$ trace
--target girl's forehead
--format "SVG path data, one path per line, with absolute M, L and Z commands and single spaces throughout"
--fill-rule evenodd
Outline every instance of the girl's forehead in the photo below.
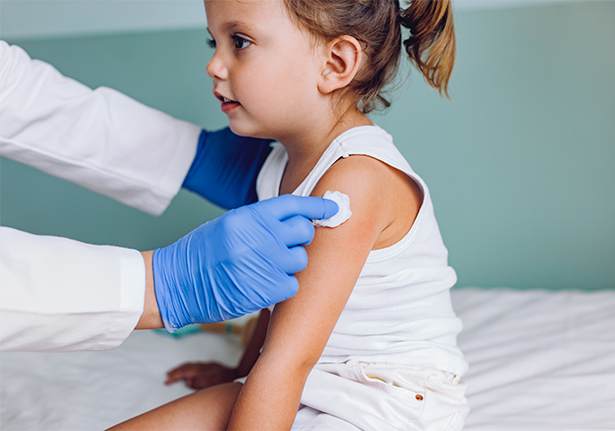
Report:
M 275 9 L 280 9 L 284 7 L 284 0 L 204 0 L 205 6 L 221 8 L 229 10 L 256 10 L 258 9 L 263 10 L 277 8 Z
M 249 34 L 274 33 L 281 31 L 293 25 L 288 14 L 283 0 L 205 0 L 205 5 L 208 27 L 214 31 L 235 32 L 245 32 Z

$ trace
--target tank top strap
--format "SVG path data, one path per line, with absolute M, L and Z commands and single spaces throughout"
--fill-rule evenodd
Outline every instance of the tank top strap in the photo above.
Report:
M 381 161 L 403 172 L 419 184 L 426 194 L 427 189 L 423 181 L 413 170 L 393 143 L 392 137 L 380 127 L 375 126 L 361 126 L 353 128 L 343 133 L 334 140 L 323 154 L 312 171 L 308 175 L 293 194 L 304 196 L 309 195 L 325 173 L 337 160 L 354 155 L 365 155 Z
M 393 143 L 392 137 L 380 127 L 374 125 L 355 127 L 343 133 L 333 140 L 312 170 L 292 194 L 300 196 L 309 196 L 322 177 L 333 164 L 341 158 L 345 158 L 354 155 L 365 155 L 381 161 L 403 172 L 420 185 L 425 196 L 428 192 L 427 187 L 421 178 L 415 174 L 410 166 Z M 277 143 L 266 160 L 257 179 L 257 193 L 260 200 L 278 196 L 280 185 L 288 159 L 288 155 L 282 145 Z

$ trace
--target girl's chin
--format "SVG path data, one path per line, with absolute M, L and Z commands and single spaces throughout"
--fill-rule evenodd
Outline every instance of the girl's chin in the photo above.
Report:
M 236 121 L 229 119 L 229 126 L 232 132 L 237 135 L 247 137 L 260 138 L 265 139 L 269 138 L 264 132 L 263 130 L 255 127 L 244 124 L 242 122 Z

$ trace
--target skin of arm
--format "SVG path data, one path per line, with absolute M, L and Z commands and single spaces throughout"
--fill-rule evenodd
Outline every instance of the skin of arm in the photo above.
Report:
M 298 295 L 277 305 L 274 310 L 262 353 L 243 387 L 233 410 L 228 430 L 289 430 L 294 420 L 307 377 L 318 360 L 351 293 L 371 250 L 389 245 L 386 238 L 398 240 L 409 230 L 420 206 L 415 205 L 414 217 L 406 212 L 410 220 L 408 226 L 400 226 L 404 234 L 389 236 L 390 228 L 399 212 L 395 205 L 402 199 L 412 202 L 416 197 L 412 187 L 406 179 L 402 180 L 397 171 L 372 158 L 364 156 L 353 156 L 340 160 L 323 176 L 311 195 L 322 196 L 326 190 L 336 190 L 349 195 L 353 216 L 347 221 L 334 229 L 318 227 L 313 242 L 306 247 L 309 258 L 308 268 L 296 275 L 300 286 Z M 385 243 L 381 244 L 381 237 L 385 237 Z
M 152 266 L 152 262 L 153 250 L 151 251 L 141 252 L 144 260 L 146 272 L 146 282 L 144 306 L 144 310 L 139 320 L 135 329 L 156 329 L 164 327 L 160 314 L 154 288 L 154 280 Z
M 266 335 L 271 313 L 269 309 L 263 309 L 260 313 L 254 332 L 247 346 L 236 370 L 237 377 L 243 377 L 248 375 L 257 361 L 260 355 L 260 350 L 263 345 Z

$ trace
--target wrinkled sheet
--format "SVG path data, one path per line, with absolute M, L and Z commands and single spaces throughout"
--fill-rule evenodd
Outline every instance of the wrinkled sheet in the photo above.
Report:
M 470 369 L 464 377 L 469 386 L 468 395 L 472 410 L 466 422 L 467 431 L 508 431 L 615 430 L 615 290 L 594 292 L 462 288 L 452 291 L 454 308 L 464 322 L 464 330 L 459 338 L 459 343 L 470 364 Z M 107 352 L 55 353 L 25 353 L 5 352 L 0 355 L 0 430 L 100 430 L 191 392 L 181 384 L 163 386 L 165 372 L 180 363 L 191 360 L 213 360 L 233 365 L 241 355 L 240 340 L 234 336 L 201 332 L 179 338 L 151 331 L 134 332 L 119 349 Z
M 615 290 L 592 292 L 527 290 L 529 291 L 463 289 L 453 292 L 453 304 L 465 324 L 458 341 L 470 364 L 470 369 L 463 378 L 469 383 L 468 396 L 472 410 L 466 422 L 466 429 L 473 431 L 512 431 L 615 430 Z
M 135 331 L 121 346 L 112 351 L 59 353 L 5 352 L 0 354 L 0 430 L 77 431 L 95 430 L 99 431 L 192 392 L 181 383 L 168 386 L 163 385 L 167 371 L 185 361 L 204 360 L 233 364 L 241 355 L 242 350 L 239 338 L 224 335 L 203 332 L 179 338 L 155 331 Z

